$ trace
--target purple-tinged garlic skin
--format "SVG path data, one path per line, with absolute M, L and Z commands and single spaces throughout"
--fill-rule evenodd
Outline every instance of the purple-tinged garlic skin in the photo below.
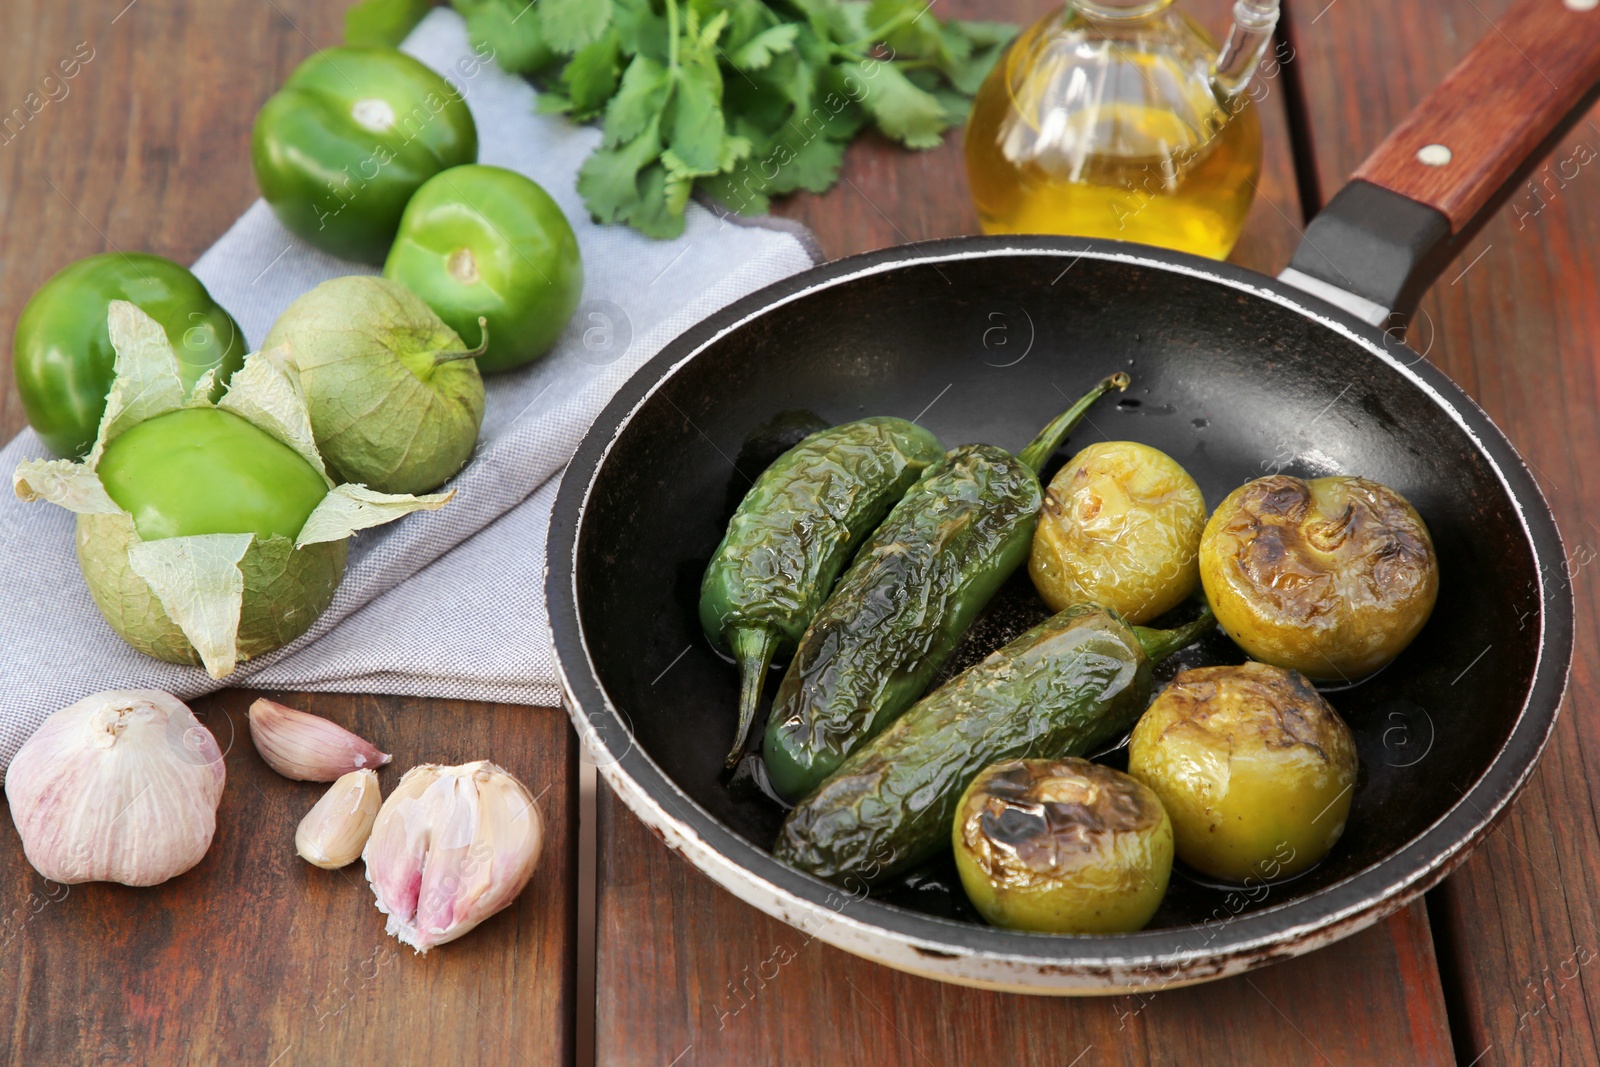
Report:
M 381 807 L 362 856 L 378 909 L 388 916 L 386 931 L 420 953 L 457 938 L 511 903 L 527 884 L 539 859 L 544 835 L 542 818 L 534 798 L 519 780 L 488 760 L 452 767 L 424 763 L 408 771 Z
M 333 782 L 351 771 L 376 768 L 388 764 L 392 758 L 358 735 L 324 718 L 264 699 L 256 699 L 249 708 L 250 731 L 255 747 L 266 763 L 283 776 L 302 781 Z
M 159 884 L 190 869 L 206 854 L 216 829 L 215 815 L 225 783 L 224 759 L 213 736 L 178 698 L 157 690 L 123 690 L 97 693 L 51 715 L 15 755 L 5 778 L 5 792 L 29 862 L 43 877 L 66 885 L 100 880 L 140 886 Z

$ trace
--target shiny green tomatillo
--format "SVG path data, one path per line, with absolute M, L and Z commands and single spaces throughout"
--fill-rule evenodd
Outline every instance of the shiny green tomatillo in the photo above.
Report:
M 342 258 L 377 264 L 383 262 L 409 199 L 425 181 L 442 170 L 477 160 L 478 142 L 474 120 L 459 90 L 419 61 L 394 49 L 341 47 L 321 50 L 303 62 L 258 114 L 252 137 L 252 160 L 261 194 L 287 229 L 322 250 Z
M 576 237 L 557 204 L 535 181 L 508 169 L 475 164 L 451 168 L 432 177 L 410 198 L 384 267 L 384 275 L 415 291 L 460 337 L 472 342 L 479 337 L 478 318 L 488 320 L 488 348 L 476 362 L 481 372 L 509 371 L 543 356 L 559 337 L 581 298 L 584 274 Z
M 135 425 L 107 443 L 95 470 L 111 499 L 131 515 L 142 541 L 221 533 L 254 533 L 263 539 L 278 536 L 294 541 L 329 488 L 325 478 L 298 453 L 263 430 L 230 411 L 205 407 L 176 410 Z
M 13 351 L 13 367 L 18 391 L 30 424 L 56 455 L 74 459 L 88 452 L 94 440 L 114 376 L 115 358 L 106 320 L 111 300 L 128 300 L 160 323 L 178 357 L 183 386 L 190 390 L 207 370 L 218 369 L 212 400 L 219 399 L 231 374 L 241 366 L 249 347 L 235 320 L 215 302 L 196 276 L 178 264 L 158 256 L 139 253 L 105 253 L 76 261 L 55 274 L 32 296 L 17 323 Z
M 1052 421 L 1018 457 L 991 445 L 963 445 L 952 450 L 911 487 L 860 551 L 802 638 L 775 699 L 763 743 L 763 757 L 770 782 L 786 798 L 806 797 L 847 758 L 920 698 L 969 625 L 1014 570 L 1027 558 L 1042 497 L 1038 471 L 1097 399 L 1113 389 L 1126 389 L 1128 376 L 1119 372 L 1103 381 L 1058 418 Z

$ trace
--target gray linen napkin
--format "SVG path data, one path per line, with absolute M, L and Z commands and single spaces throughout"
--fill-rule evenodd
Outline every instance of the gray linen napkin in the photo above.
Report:
M 243 664 L 225 684 L 255 687 L 388 693 L 552 705 L 558 698 L 542 585 L 545 538 L 559 473 L 602 406 L 637 368 L 686 327 L 742 295 L 813 265 L 820 257 L 808 233 L 789 224 L 743 225 L 690 203 L 684 236 L 669 242 L 650 240 L 624 227 L 592 225 L 575 189 L 575 172 L 599 139 L 599 131 L 534 112 L 535 90 L 474 51 L 457 14 L 437 9 L 418 26 L 404 47 L 459 86 L 471 107 L 480 135 L 480 161 L 520 171 L 538 181 L 559 203 L 579 238 L 585 269 L 584 300 L 557 349 L 531 367 L 487 379 L 486 416 L 473 460 L 451 483 L 458 493 L 448 507 L 356 535 L 345 577 L 331 607 L 307 634 L 283 650 Z M 44 503 L 22 504 L 9 491 L 10 474 L 21 461 L 47 454 L 35 435 L 27 430 L 0 451 L 5 491 L 0 492 L 0 771 L 46 715 L 90 693 L 109 688 L 154 687 L 188 698 L 223 687 L 199 669 L 162 663 L 132 651 L 109 629 L 87 593 L 73 554 L 73 515 Z M 259 200 L 193 267 L 215 298 L 236 317 L 252 344 L 259 344 L 278 314 L 299 294 L 334 276 L 375 271 L 323 255 L 288 234 Z

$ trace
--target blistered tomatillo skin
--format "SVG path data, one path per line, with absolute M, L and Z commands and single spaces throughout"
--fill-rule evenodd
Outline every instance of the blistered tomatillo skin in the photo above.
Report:
M 1053 611 L 1075 603 L 1092 602 L 1113 608 L 1134 625 L 1151 620 L 1181 603 L 1199 585 L 1198 548 L 1206 520 L 1205 502 L 1197 484 L 1179 464 L 1160 450 L 1134 442 L 1101 442 L 1081 450 L 1055 475 L 1047 489 L 1032 545 L 1028 570 L 1037 590 Z
M 320 249 L 341 258 L 382 264 L 410 198 L 427 179 L 447 168 L 476 161 L 478 146 L 476 127 L 463 96 L 450 83 L 416 59 L 394 49 L 337 47 L 320 50 L 301 64 L 258 113 L 252 136 L 252 163 L 262 195 L 285 228 Z
M 1126 774 L 1078 758 L 1057 760 L 1018 760 L 991 766 L 975 779 L 961 799 L 951 831 L 956 863 L 967 896 L 990 923 L 1005 928 L 1068 934 L 1128 933 L 1145 927 L 1159 906 L 1168 885 L 1174 854 L 1173 826 L 1155 793 Z
M 1234 881 L 1267 881 L 1301 872 L 1326 856 L 1345 829 L 1359 766 L 1354 741 L 1344 721 L 1301 674 L 1259 662 L 1182 671 L 1151 705 L 1134 728 L 1129 751 L 1129 773 L 1150 787 L 1160 798 L 1172 821 L 1178 858 L 1202 873 Z
M 254 533 L 263 538 L 283 537 L 292 542 L 328 491 L 326 480 L 299 454 L 263 430 L 229 411 L 205 407 L 173 411 L 133 426 L 108 442 L 95 470 L 112 500 L 132 515 L 141 540 L 223 533 Z
M 1231 493 L 1214 512 L 1202 536 L 1199 559 L 1202 584 L 1223 630 L 1254 659 L 1297 670 L 1316 681 L 1353 681 L 1386 665 L 1410 643 L 1430 616 L 1438 592 L 1438 564 L 1429 532 L 1421 517 L 1400 494 L 1374 481 L 1344 476 L 1305 480 L 1279 475 L 1253 480 Z
M 575 234 L 556 202 L 533 180 L 504 168 L 472 164 L 452 168 L 429 179 L 410 199 L 384 266 L 384 276 L 403 284 L 420 296 L 460 337 L 475 345 L 480 337 L 479 317 L 487 321 L 488 349 L 476 362 L 484 373 L 513 369 L 542 357 L 558 339 L 582 296 L 583 270 Z
M 216 370 L 211 398 L 219 400 L 230 377 L 242 364 L 249 347 L 241 329 L 191 272 L 174 262 L 151 254 L 111 252 L 78 260 L 55 274 L 32 296 L 17 323 L 13 348 L 13 367 L 19 395 L 31 425 L 56 455 L 75 459 L 90 451 L 114 377 L 116 355 L 107 326 L 109 304 L 114 300 L 129 300 L 161 325 L 178 358 L 180 382 L 190 391 L 207 371 Z

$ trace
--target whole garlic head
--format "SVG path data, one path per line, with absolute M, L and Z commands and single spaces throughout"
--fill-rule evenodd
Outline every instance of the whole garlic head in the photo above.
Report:
M 542 816 L 528 789 L 510 773 L 486 760 L 458 766 L 420 765 L 409 769 L 381 807 L 362 856 L 379 910 L 388 916 L 386 931 L 420 952 L 458 938 L 509 904 L 525 888 L 539 859 L 543 838 Z
M 213 838 L 225 776 L 223 757 L 213 736 L 178 698 L 155 689 L 100 692 L 51 715 L 19 750 L 6 775 L 5 790 L 29 863 L 47 879 L 67 884 L 106 880 L 134 886 L 154 885 L 189 870 L 202 859 Z

